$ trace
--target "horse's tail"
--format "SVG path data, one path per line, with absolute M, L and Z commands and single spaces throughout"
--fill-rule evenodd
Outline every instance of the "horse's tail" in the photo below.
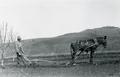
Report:
M 74 50 L 73 43 L 71 43 L 69 47 L 70 47 L 70 61 L 65 65 L 70 65 L 74 63 Z
M 72 43 L 70 46 L 71 58 L 73 61 L 74 59 L 76 54 L 75 49 Z
M 74 53 L 72 44 L 70 44 L 70 51 L 71 59 L 73 57 L 73 53 Z

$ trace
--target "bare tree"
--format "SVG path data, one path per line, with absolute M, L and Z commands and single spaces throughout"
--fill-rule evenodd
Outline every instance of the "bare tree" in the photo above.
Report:
M 1 65 L 4 66 L 4 58 L 5 52 L 10 45 L 11 41 L 12 43 L 14 39 L 13 38 L 12 32 L 10 32 L 10 30 L 8 28 L 8 24 L 3 22 L 1 25 L 0 32 L 0 43 L 1 57 Z
M 16 51 L 16 45 L 15 40 L 16 42 L 16 36 L 17 38 L 16 33 L 15 35 L 12 29 L 9 34 L 9 42 L 10 42 L 12 46 L 9 46 L 9 48 L 12 52 Z M 13 62 L 15 60 L 14 56 L 13 58 Z

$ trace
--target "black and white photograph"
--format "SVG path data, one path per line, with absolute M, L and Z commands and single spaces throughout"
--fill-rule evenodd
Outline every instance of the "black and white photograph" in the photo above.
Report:
M 0 0 L 0 77 L 120 77 L 120 0 Z

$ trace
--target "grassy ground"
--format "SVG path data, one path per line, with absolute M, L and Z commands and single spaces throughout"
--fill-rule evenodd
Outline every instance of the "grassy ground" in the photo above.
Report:
M 6 68 L 4 69 L 0 69 L 0 77 L 120 77 L 120 65 L 119 63 L 113 64 L 107 64 L 95 65 L 84 63 L 82 64 L 81 64 L 74 66 L 52 66 L 54 65 L 50 66 L 43 66 L 31 67 L 17 66 L 13 65 L 15 66 L 10 65 L 12 66 L 6 66 Z
M 60 55 L 62 56 L 51 56 L 45 57 L 43 56 L 44 57 L 29 58 L 35 62 L 37 63 L 30 66 L 20 66 L 16 65 L 16 63 L 9 60 L 6 60 L 6 62 L 5 69 L 0 68 L 0 77 L 120 77 L 120 62 L 119 60 L 120 56 L 119 58 L 120 53 L 107 53 L 105 54 L 98 54 L 94 55 L 94 63 L 96 64 L 91 64 L 87 63 L 89 59 L 88 60 L 88 55 L 83 55 L 79 58 L 76 61 L 76 65 L 74 66 L 67 66 L 63 63 L 69 62 L 67 61 L 70 61 L 70 56 Z M 10 63 L 12 64 L 7 64 Z M 35 60 L 37 61 L 34 61 Z

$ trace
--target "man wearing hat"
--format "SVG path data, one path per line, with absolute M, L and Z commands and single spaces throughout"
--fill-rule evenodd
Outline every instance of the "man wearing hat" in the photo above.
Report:
M 27 64 L 28 64 L 28 61 L 30 65 L 31 63 L 31 62 L 24 54 L 23 48 L 22 45 L 22 40 L 20 36 L 18 36 L 17 39 L 16 46 L 16 50 L 17 60 L 17 64 L 21 64 L 21 61 L 24 65 Z

